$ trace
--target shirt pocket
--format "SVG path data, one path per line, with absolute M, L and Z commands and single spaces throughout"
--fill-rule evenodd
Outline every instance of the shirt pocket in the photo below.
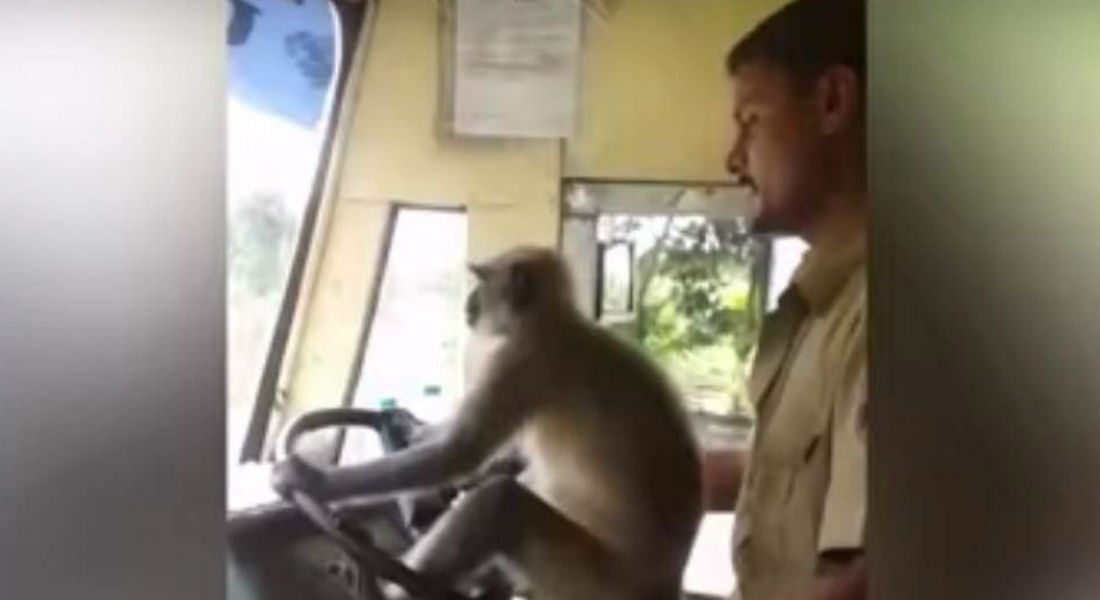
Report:
M 769 539 L 774 539 L 783 525 L 786 499 L 792 488 L 798 466 L 762 459 L 754 462 L 747 476 L 746 486 L 743 491 L 745 495 L 737 509 L 734 536 L 734 549 L 739 548 L 746 544 L 750 538 L 759 537 L 766 546 Z
M 812 542 L 817 535 L 828 477 L 828 462 L 830 442 L 828 403 L 821 402 L 807 407 L 807 411 L 779 436 L 774 439 L 774 443 L 756 464 L 758 468 L 754 488 L 753 507 L 750 526 L 754 534 L 768 540 L 763 542 L 784 563 L 808 561 L 807 552 L 812 552 Z

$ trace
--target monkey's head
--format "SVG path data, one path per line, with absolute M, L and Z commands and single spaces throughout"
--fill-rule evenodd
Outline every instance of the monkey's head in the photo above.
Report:
M 467 322 L 471 328 L 482 329 L 497 334 L 509 334 L 529 323 L 543 323 L 552 316 L 563 314 L 574 309 L 571 282 L 565 265 L 557 252 L 546 247 L 521 246 L 482 262 L 470 264 L 470 269 L 478 282 L 467 299 L 466 310 Z

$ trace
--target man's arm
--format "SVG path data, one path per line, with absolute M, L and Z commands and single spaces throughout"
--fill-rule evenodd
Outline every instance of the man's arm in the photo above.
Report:
M 733 511 L 736 505 L 743 477 L 747 466 L 748 454 L 747 450 L 738 448 L 704 449 L 703 458 L 704 506 L 706 511 L 721 512 Z
M 813 600 L 859 600 L 866 597 L 866 571 L 864 551 L 867 485 L 867 447 L 865 410 L 867 403 L 867 351 L 865 317 L 861 314 L 854 327 L 844 352 L 845 358 L 830 420 L 831 450 L 830 470 L 819 536 L 818 586 Z

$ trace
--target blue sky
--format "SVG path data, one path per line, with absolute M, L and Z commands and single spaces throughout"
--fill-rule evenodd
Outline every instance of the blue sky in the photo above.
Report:
M 288 38 L 303 31 L 318 37 L 332 39 L 336 38 L 327 0 L 304 0 L 300 5 L 292 0 L 229 0 L 231 13 L 241 14 L 240 6 L 245 4 L 245 11 L 253 13 L 252 28 L 244 44 L 228 46 L 228 63 L 229 93 L 237 100 L 260 110 L 290 121 L 300 126 L 311 129 L 318 123 L 323 112 L 327 86 L 316 86 L 305 74 L 287 49 Z M 257 10 L 248 10 L 248 5 Z

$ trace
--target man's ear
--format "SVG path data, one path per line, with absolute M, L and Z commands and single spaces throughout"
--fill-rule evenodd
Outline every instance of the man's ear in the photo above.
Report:
M 521 264 L 515 264 L 510 267 L 509 277 L 508 295 L 513 311 L 519 311 L 527 307 L 534 301 L 536 292 L 534 278 L 528 267 Z
M 862 107 L 862 90 L 858 76 L 852 68 L 842 65 L 837 65 L 828 68 L 817 78 L 814 91 L 821 133 L 827 135 L 834 135 L 852 127 L 859 118 Z

